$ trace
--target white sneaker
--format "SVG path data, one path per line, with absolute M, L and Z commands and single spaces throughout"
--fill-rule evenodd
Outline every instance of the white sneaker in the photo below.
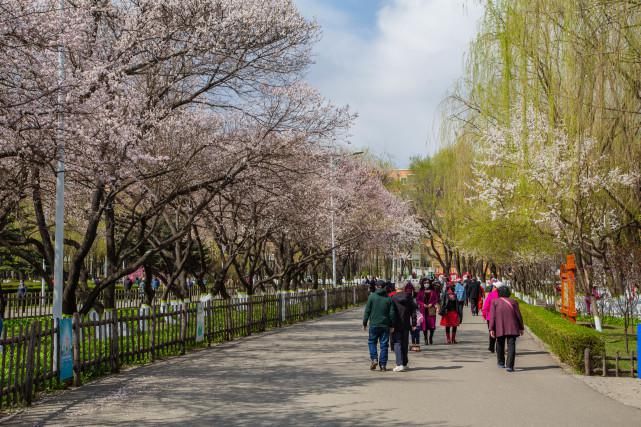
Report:
M 396 366 L 393 370 L 393 372 L 400 372 L 404 371 L 404 367 L 400 365 Z
M 402 365 L 402 370 L 401 370 L 402 372 L 410 370 L 409 369 L 409 365 L 404 365 L 403 367 Z

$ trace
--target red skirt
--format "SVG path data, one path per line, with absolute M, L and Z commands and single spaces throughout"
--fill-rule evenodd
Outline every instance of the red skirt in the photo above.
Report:
M 445 315 L 441 317 L 440 324 L 441 326 L 448 327 L 457 327 L 460 323 L 458 314 L 456 310 L 451 310 L 453 311 L 447 311 Z

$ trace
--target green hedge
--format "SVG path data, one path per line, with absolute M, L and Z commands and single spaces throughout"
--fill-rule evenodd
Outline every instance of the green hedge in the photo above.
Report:
M 557 313 L 541 307 L 533 306 L 520 302 L 519 306 L 525 323 L 535 335 L 545 342 L 558 357 L 578 372 L 582 371 L 584 364 L 584 348 L 590 348 L 591 354 L 603 354 L 605 344 L 601 335 L 593 329 L 571 323 L 563 318 Z

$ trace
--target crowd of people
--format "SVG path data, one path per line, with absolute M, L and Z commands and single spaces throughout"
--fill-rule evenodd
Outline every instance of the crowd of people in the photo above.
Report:
M 510 288 L 503 283 L 492 277 L 484 287 L 479 278 L 466 274 L 461 277 L 455 276 L 451 278 L 441 275 L 436 279 L 422 278 L 416 287 L 411 281 L 406 283 L 399 282 L 395 283 L 374 278 L 368 278 L 367 283 L 371 289 L 363 317 L 363 329 L 369 332 L 368 342 L 371 370 L 387 371 L 387 366 L 389 350 L 393 351 L 395 360 L 394 372 L 403 372 L 409 369 L 409 350 L 420 351 L 421 331 L 425 347 L 434 345 L 434 335 L 437 323 L 437 314 L 440 318 L 439 325 L 445 329 L 445 345 L 458 344 L 457 332 L 463 321 L 464 307 L 469 306 L 472 317 L 482 315 L 488 326 L 489 352 L 496 353 L 498 367 L 505 368 L 507 372 L 513 372 L 516 353 L 516 338 L 523 334 L 524 326 L 518 303 L 510 297 Z

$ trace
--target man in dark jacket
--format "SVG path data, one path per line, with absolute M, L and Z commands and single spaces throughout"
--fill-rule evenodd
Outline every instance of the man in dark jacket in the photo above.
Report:
M 394 332 L 393 325 L 393 321 L 396 315 L 394 305 L 385 288 L 385 281 L 379 280 L 375 282 L 376 291 L 369 295 L 364 314 L 363 321 L 363 328 L 367 331 L 367 326 L 369 321 L 369 335 L 368 342 L 371 362 L 370 369 L 375 370 L 378 364 L 381 371 L 386 371 L 386 367 L 388 356 L 389 339 L 390 333 Z M 377 345 L 380 340 L 380 360 L 377 354 Z
M 397 292 L 392 298 L 396 311 L 396 316 L 394 323 L 394 331 L 392 335 L 392 340 L 396 361 L 396 366 L 393 372 L 402 372 L 408 370 L 408 359 L 409 337 L 410 330 L 416 327 L 416 314 L 417 306 L 412 296 L 414 289 L 412 284 L 408 282 L 404 289 L 402 283 L 397 284 Z
M 473 316 L 478 316 L 478 301 L 480 294 L 481 282 L 476 278 L 472 278 L 468 285 L 468 292 L 469 303 L 471 307 L 471 311 Z

